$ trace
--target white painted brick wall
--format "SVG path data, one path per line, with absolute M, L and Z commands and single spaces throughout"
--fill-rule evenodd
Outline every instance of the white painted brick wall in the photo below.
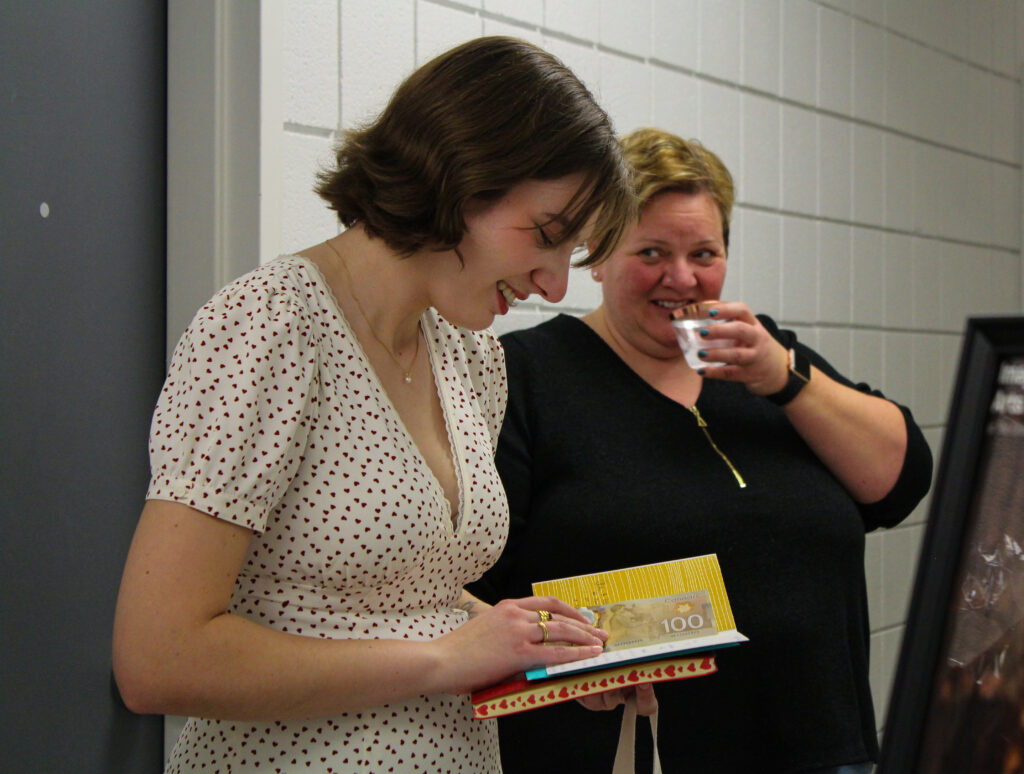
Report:
M 601 100 L 621 133 L 649 123 L 701 140 L 723 158 L 739 184 L 730 273 L 723 294 L 774 314 L 853 377 L 871 382 L 912 408 L 938 454 L 966 315 L 1021 312 L 1021 104 L 1018 65 L 1024 53 L 1024 17 L 1018 0 L 904 2 L 893 0 L 267 0 L 280 5 L 284 23 L 261 33 L 267 61 L 281 69 L 265 77 L 264 112 L 282 121 L 264 128 L 263 196 L 283 204 L 266 238 L 274 252 L 299 249 L 337 231 L 333 216 L 310 191 L 316 166 L 326 160 L 339 131 L 376 115 L 402 77 L 435 54 L 480 34 L 514 34 L 537 43 L 561 57 Z M 880 724 L 885 715 L 927 504 L 898 528 L 869 536 L 866 563 L 873 628 L 871 675 Z M 600 303 L 600 288 L 583 272 L 573 272 L 563 303 L 525 303 L 495 324 L 499 332 L 536 324 L 560 311 L 579 315 Z
M 782 5 L 781 0 L 745 0 L 743 13 L 741 42 L 742 84 L 749 88 L 778 96 L 780 90 L 780 81 Z
M 599 9 L 599 42 L 602 46 L 639 57 L 649 57 L 651 53 L 651 4 L 643 2 L 622 2 L 622 0 L 600 0 Z
M 689 71 L 697 71 L 699 67 L 700 46 L 701 42 L 699 17 L 701 0 L 661 0 L 653 4 L 652 19 L 653 38 L 652 43 L 652 54 L 655 59 L 670 65 L 683 68 Z
M 341 67 L 340 83 L 335 85 L 341 92 L 341 121 L 344 126 L 350 127 L 372 119 L 385 106 L 395 87 L 416 65 L 415 0 L 345 0 L 341 5 L 340 49 Z M 324 128 L 336 129 L 336 123 Z
M 812 215 L 817 214 L 819 209 L 818 190 L 818 169 L 820 161 L 818 129 L 818 116 L 813 110 L 805 107 L 783 104 L 781 108 L 781 180 L 786 182 L 781 187 L 781 205 L 784 211 Z
M 782 226 L 781 285 L 781 318 L 795 323 L 812 324 L 817 321 L 818 245 L 818 223 L 807 218 L 784 216 Z
M 302 13 L 289 13 L 284 16 L 283 53 L 285 96 L 284 120 L 290 123 L 312 127 L 331 127 L 337 124 L 339 113 L 339 87 L 338 39 L 339 9 L 336 0 L 306 0 Z

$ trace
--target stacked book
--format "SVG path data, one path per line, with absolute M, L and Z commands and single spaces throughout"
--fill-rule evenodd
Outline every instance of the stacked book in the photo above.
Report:
M 603 654 L 569 663 L 531 669 L 499 684 L 475 691 L 472 698 L 476 718 L 496 717 L 634 685 L 703 676 L 718 671 L 712 651 L 748 641 L 744 635 L 737 631 L 716 554 L 702 556 L 532 584 L 534 594 L 555 596 L 579 609 L 609 635 Z

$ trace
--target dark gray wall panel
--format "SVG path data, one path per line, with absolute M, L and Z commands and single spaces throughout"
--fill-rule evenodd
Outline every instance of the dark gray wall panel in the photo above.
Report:
M 0 15 L 0 200 L 0 496 L 2 607 L 0 614 L 0 746 L 3 771 L 152 772 L 161 770 L 161 719 L 134 717 L 121 706 L 110 680 L 110 633 L 120 571 L 148 480 L 146 442 L 149 418 L 164 372 L 165 249 L 166 3 L 128 0 L 99 2 L 7 0 Z

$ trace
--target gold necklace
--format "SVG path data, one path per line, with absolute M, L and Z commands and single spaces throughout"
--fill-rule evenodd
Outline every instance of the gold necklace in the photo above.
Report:
M 369 319 L 356 294 L 353 281 L 345 260 L 337 249 L 328 241 L 322 242 L 337 256 L 347 279 L 349 292 L 373 337 L 389 356 L 403 374 L 405 384 L 411 384 L 412 380 L 411 371 L 418 357 L 420 333 L 417 325 L 414 354 L 408 369 L 404 368 L 401 363 L 392 351 L 380 338 L 376 333 Z

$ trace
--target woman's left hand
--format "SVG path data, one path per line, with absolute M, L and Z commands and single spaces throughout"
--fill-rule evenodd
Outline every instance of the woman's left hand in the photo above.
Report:
M 705 377 L 744 383 L 751 394 L 766 395 L 782 390 L 788 379 L 788 354 L 781 344 L 769 334 L 748 306 L 742 302 L 715 302 L 711 314 L 724 322 L 709 326 L 702 331 L 702 338 L 710 342 L 720 339 L 732 339 L 732 346 L 704 350 L 707 354 L 702 359 L 726 364 L 719 366 L 709 366 L 702 370 Z

